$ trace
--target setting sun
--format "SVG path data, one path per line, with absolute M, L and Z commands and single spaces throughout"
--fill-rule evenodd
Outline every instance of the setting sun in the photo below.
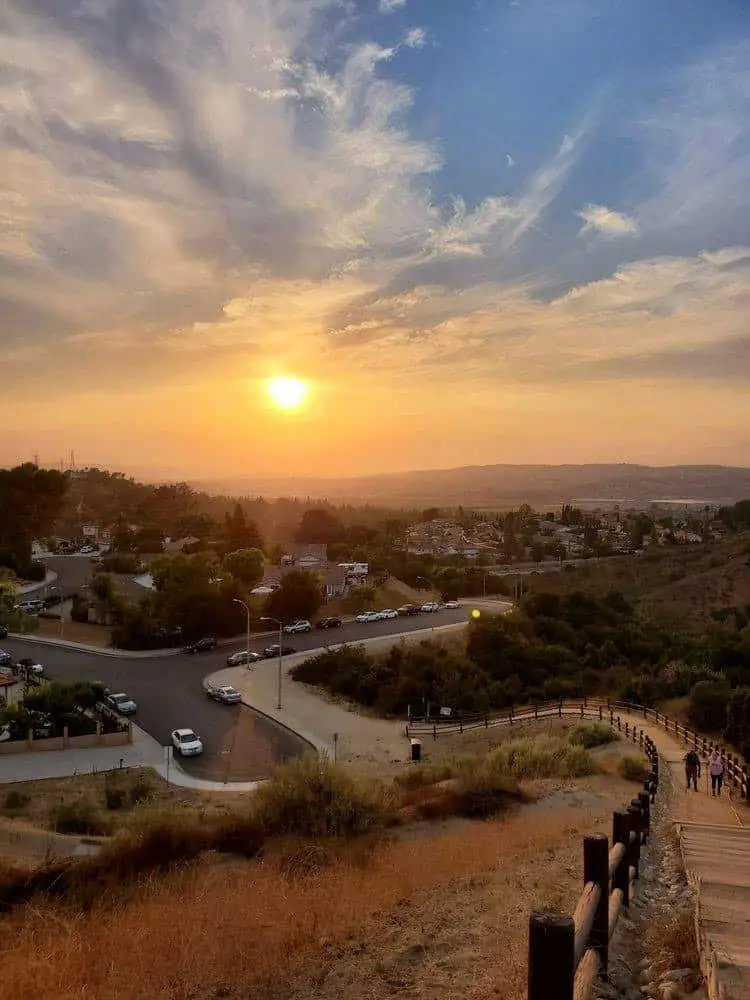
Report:
M 295 377 L 278 377 L 270 380 L 267 387 L 269 395 L 276 406 L 282 409 L 290 410 L 299 407 L 307 395 L 308 389 L 306 383 Z

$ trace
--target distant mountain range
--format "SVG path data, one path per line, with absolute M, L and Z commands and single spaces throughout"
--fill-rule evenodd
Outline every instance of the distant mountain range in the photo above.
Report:
M 589 505 L 619 503 L 626 505 L 662 501 L 711 504 L 730 504 L 750 497 L 750 468 L 702 465 L 655 467 L 630 464 L 589 464 L 585 465 L 496 465 L 382 474 L 348 478 L 271 478 L 249 477 L 193 482 L 193 486 L 208 492 L 244 496 L 325 498 L 333 502 L 371 503 L 390 507 L 461 506 L 473 509 L 512 507 L 525 502 L 537 507 L 573 502 Z

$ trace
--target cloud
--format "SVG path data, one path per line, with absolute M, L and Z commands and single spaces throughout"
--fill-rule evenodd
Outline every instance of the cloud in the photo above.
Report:
M 515 161 L 513 157 L 509 154 L 505 154 L 505 161 L 508 168 L 515 166 Z
M 409 48 L 418 49 L 423 48 L 426 44 L 427 37 L 424 29 L 417 27 L 409 30 L 405 36 L 403 44 Z
M 379 8 L 382 13 L 390 13 L 403 7 L 406 5 L 406 0 L 379 0 Z
M 614 236 L 632 235 L 636 233 L 638 228 L 634 220 L 623 214 L 600 205 L 588 204 L 577 214 L 585 222 L 580 231 L 580 235 L 591 231 L 607 236 Z

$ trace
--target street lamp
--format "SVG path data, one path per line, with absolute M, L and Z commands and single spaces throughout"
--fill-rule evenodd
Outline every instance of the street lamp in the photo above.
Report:
M 278 678 L 278 685 L 277 710 L 282 710 L 282 662 L 283 622 L 277 618 L 271 617 L 262 617 L 260 622 L 274 623 L 278 626 L 279 634 Z
M 247 642 L 246 649 L 246 666 L 249 666 L 250 660 L 250 640 L 251 618 L 251 613 L 249 605 L 245 601 L 238 599 L 233 599 L 233 603 L 237 603 L 239 605 L 245 610 L 247 618 L 246 641 Z

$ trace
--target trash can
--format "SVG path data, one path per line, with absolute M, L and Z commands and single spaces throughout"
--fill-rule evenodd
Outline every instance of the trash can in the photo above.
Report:
M 411 760 L 414 762 L 421 762 L 421 741 L 417 739 L 411 739 Z

